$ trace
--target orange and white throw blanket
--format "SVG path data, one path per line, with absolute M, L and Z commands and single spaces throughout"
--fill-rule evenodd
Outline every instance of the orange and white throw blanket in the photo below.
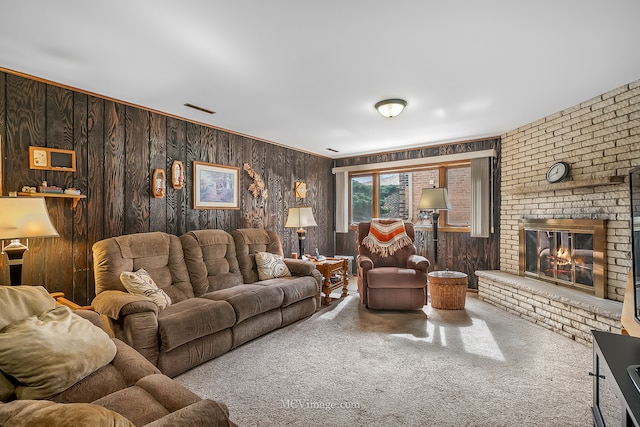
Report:
M 369 234 L 362 240 L 362 244 L 373 253 L 377 253 L 382 257 L 392 256 L 396 251 L 408 245 L 412 244 L 412 240 L 406 233 L 403 221 L 397 221 L 389 223 L 371 220 Z

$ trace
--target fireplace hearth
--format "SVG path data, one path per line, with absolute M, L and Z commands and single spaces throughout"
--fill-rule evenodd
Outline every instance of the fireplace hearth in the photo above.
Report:
M 522 219 L 519 224 L 519 275 L 536 278 L 589 293 L 602 298 L 606 297 L 605 250 L 606 220 L 567 219 Z

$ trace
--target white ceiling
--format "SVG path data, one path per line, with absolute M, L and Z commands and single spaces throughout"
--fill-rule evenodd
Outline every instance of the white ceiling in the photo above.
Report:
M 640 78 L 640 0 L 466 0 L 438 1 L 416 0 L 226 0 L 103 0 L 2 0 L 0 30 L 0 67 L 2 67 L 275 143 L 334 158 L 499 135 Z M 380 116 L 373 105 L 385 98 L 404 98 L 409 104 L 400 116 L 390 119 Z M 213 116 L 183 106 L 188 102 L 217 112 Z

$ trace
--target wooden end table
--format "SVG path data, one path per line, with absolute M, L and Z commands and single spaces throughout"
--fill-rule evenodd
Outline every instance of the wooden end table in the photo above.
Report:
M 322 292 L 324 293 L 324 298 L 323 303 L 326 305 L 330 305 L 331 301 L 331 291 L 342 286 L 342 292 L 341 297 L 345 297 L 349 295 L 347 289 L 349 280 L 348 275 L 348 270 L 349 266 L 348 259 L 336 259 L 328 258 L 323 261 L 313 261 L 317 270 L 322 274 L 323 278 Z M 340 279 L 332 282 L 330 278 L 334 275 Z

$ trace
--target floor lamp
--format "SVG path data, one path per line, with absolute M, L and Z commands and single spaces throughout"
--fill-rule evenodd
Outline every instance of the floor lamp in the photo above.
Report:
M 439 210 L 447 210 L 451 209 L 446 188 L 428 188 L 422 190 L 421 197 L 418 208 L 426 210 L 431 210 L 433 232 L 434 250 L 434 270 L 438 270 L 438 232 Z
M 306 237 L 306 231 L 303 227 L 318 226 L 314 218 L 311 207 L 296 207 L 294 208 L 289 208 L 287 220 L 285 226 L 287 228 L 297 228 L 297 231 L 299 243 L 299 256 L 301 259 L 304 254 L 304 241 Z
M 2 243 L 2 254 L 6 253 L 10 272 L 10 282 L 12 286 L 22 284 L 23 253 L 28 250 L 28 238 L 58 237 L 59 235 L 52 223 L 49 216 L 44 198 L 28 197 L 0 197 L 0 239 Z M 26 239 L 26 244 L 21 243 L 20 239 Z M 10 240 L 9 244 L 5 246 L 5 240 Z

